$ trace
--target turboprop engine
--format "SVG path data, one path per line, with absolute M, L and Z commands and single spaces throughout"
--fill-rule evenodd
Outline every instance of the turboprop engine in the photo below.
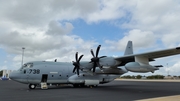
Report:
M 144 64 L 136 62 L 130 62 L 126 64 L 125 67 L 128 71 L 135 72 L 139 72 L 143 73 L 150 72 L 154 73 L 155 70 L 159 70 L 159 68 L 148 64 Z
M 99 62 L 101 64 L 99 65 L 106 66 L 114 66 L 118 63 L 117 62 L 113 57 L 103 57 L 105 58 L 101 58 Z
M 104 57 L 99 60 L 99 64 L 102 66 L 111 67 L 111 66 L 115 66 L 119 63 L 112 57 Z M 80 65 L 81 69 L 92 69 L 93 65 L 93 63 L 85 62 L 81 62 Z

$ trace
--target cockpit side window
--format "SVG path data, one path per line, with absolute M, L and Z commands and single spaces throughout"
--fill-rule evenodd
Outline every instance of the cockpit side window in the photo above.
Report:
M 27 63 L 23 65 L 22 68 L 32 68 L 33 67 L 33 63 Z
M 24 68 L 28 67 L 27 66 L 27 64 L 25 64 L 21 67 Z
M 33 67 L 33 63 L 27 63 L 23 65 L 19 70 L 21 71 L 27 68 L 32 68 Z M 23 72 L 26 73 L 26 71 Z
M 28 63 L 27 66 L 28 68 L 32 68 L 33 67 L 33 63 Z

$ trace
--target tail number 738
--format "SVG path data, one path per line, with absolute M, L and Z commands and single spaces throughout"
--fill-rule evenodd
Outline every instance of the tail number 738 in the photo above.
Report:
M 40 72 L 40 70 L 38 69 L 29 69 L 29 74 L 39 74 Z

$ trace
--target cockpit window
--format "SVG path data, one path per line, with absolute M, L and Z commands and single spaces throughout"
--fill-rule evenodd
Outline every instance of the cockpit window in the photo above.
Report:
M 27 64 L 25 64 L 21 67 L 26 68 L 27 66 Z
M 18 70 L 22 71 L 24 69 L 28 68 L 32 68 L 33 67 L 33 63 L 27 63 L 25 64 Z
M 33 67 L 33 63 L 27 63 L 23 65 L 22 68 L 32 68 Z

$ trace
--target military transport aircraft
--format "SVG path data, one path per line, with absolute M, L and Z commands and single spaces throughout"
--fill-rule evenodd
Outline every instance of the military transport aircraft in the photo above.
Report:
M 134 72 L 138 72 L 143 73 L 150 72 L 155 73 L 153 72 L 160 69 L 158 68 L 163 66 L 161 65 L 150 65 L 149 62 L 154 61 L 156 61 L 154 59 L 168 56 L 180 54 L 180 47 L 177 47 L 169 49 L 162 50 L 143 53 L 137 54 L 133 54 L 133 48 L 132 41 L 128 41 L 128 43 L 125 50 L 124 56 L 118 57 L 98 56 L 101 45 L 98 46 L 95 55 L 92 49 L 90 51 L 93 57 L 92 57 L 90 61 L 80 61 L 83 56 L 84 55 L 82 55 L 78 57 L 78 51 L 75 55 L 75 61 L 71 62 L 57 62 L 56 60 L 51 62 L 45 61 L 37 61 L 25 63 L 19 70 L 11 72 L 10 77 L 13 80 L 22 83 L 29 84 L 29 89 L 35 89 L 37 85 L 38 86 L 41 86 L 42 89 L 47 87 L 49 85 L 67 84 L 71 84 L 75 87 L 92 86 L 97 86 L 97 85 L 106 83 L 110 82 L 119 77 L 123 74 L 128 72 L 129 71 Z

